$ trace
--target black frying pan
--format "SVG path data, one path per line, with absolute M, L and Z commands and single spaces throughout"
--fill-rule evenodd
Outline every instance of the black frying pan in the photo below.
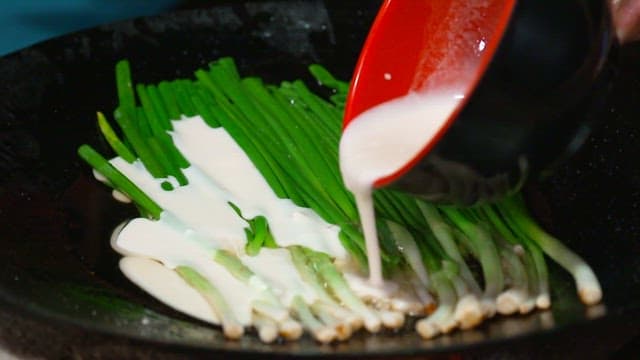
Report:
M 169 310 L 129 283 L 117 270 L 118 256 L 107 245 L 110 232 L 118 222 L 135 214 L 132 208 L 113 202 L 107 189 L 93 180 L 88 168 L 80 163 L 75 152 L 78 145 L 87 142 L 105 150 L 94 124 L 95 110 L 112 110 L 116 102 L 113 68 L 117 59 L 128 58 L 132 63 L 135 82 L 152 82 L 184 76 L 219 56 L 234 56 L 245 75 L 257 75 L 271 82 L 297 78 L 307 79 L 306 66 L 317 61 L 347 80 L 379 2 L 317 1 L 242 2 L 105 26 L 49 41 L 0 59 L 0 306 L 40 321 L 53 321 L 92 334 L 111 335 L 138 346 L 155 346 L 196 354 L 230 351 L 242 354 L 388 356 L 462 354 L 554 355 L 566 356 L 610 354 L 638 334 L 640 309 L 640 125 L 637 120 L 640 101 L 640 48 L 625 48 L 620 55 L 619 80 L 615 84 L 608 118 L 580 153 L 552 177 L 527 189 L 528 200 L 542 224 L 590 261 L 604 285 L 605 305 L 588 309 L 578 303 L 572 283 L 566 274 L 552 266 L 552 285 L 555 302 L 550 312 L 493 320 L 475 330 L 423 342 L 413 331 L 358 336 L 346 343 L 322 347 L 306 337 L 295 343 L 264 345 L 252 334 L 237 342 L 226 341 L 219 330 Z

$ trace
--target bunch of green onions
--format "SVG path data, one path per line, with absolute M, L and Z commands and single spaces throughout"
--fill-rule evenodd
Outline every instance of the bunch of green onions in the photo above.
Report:
M 288 248 L 298 271 L 304 280 L 312 285 L 321 300 L 310 305 L 298 298 L 287 308 L 271 293 L 256 313 L 253 324 L 262 340 L 268 342 L 280 337 L 294 339 L 301 336 L 303 328 L 321 342 L 347 339 L 355 331 L 364 326 L 369 332 L 376 332 L 383 326 L 394 328 L 402 326 L 405 314 L 421 316 L 415 325 L 419 334 L 427 339 L 454 330 L 472 328 L 498 313 L 505 315 L 547 308 L 552 305 L 545 254 L 566 269 L 574 277 L 580 298 L 587 305 L 598 303 L 602 296 L 599 284 L 592 270 L 584 261 L 533 221 L 520 195 L 511 196 L 497 203 L 462 209 L 435 205 L 394 190 L 378 190 L 374 196 L 385 277 L 399 284 L 419 301 L 407 302 L 399 298 L 358 298 L 340 272 L 343 265 L 322 253 L 298 246 Z M 366 272 L 367 258 L 354 200 L 343 184 L 338 167 L 338 152 L 342 115 L 348 84 L 336 79 L 321 66 L 311 65 L 310 71 L 320 84 L 332 89 L 333 95 L 326 99 L 315 94 L 300 80 L 269 85 L 254 77 L 241 78 L 232 58 L 222 58 L 195 72 L 194 78 L 133 85 L 128 61 L 121 61 L 115 66 L 119 104 L 113 113 L 116 126 L 98 112 L 98 126 L 115 155 L 130 163 L 140 161 L 151 175 L 158 179 L 175 178 L 179 187 L 190 183 L 182 171 L 191 165 L 175 146 L 170 135 L 172 123 L 186 116 L 200 115 L 211 128 L 223 128 L 244 151 L 279 198 L 289 199 L 299 206 L 310 208 L 327 222 L 340 227 L 340 241 L 362 272 Z M 89 145 L 81 145 L 78 153 L 114 189 L 132 200 L 145 218 L 159 219 L 164 209 Z M 225 334 L 230 338 L 240 337 L 245 330 L 234 320 L 220 292 L 193 268 L 182 266 L 174 269 L 187 283 L 200 292 L 219 316 Z M 267 217 L 247 219 L 246 255 L 257 255 L 263 247 L 278 248 L 277 241 L 269 231 Z M 246 280 L 255 275 L 232 253 L 220 249 L 213 257 L 237 278 Z M 163 181 L 164 191 L 174 191 L 175 182 Z

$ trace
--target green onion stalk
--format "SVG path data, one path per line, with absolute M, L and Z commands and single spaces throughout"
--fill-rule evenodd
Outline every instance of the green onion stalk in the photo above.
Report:
M 119 61 L 115 68 L 118 103 L 111 120 L 102 112 L 97 112 L 97 126 L 110 148 L 109 155 L 118 157 L 130 164 L 139 162 L 151 176 L 159 180 L 164 191 L 173 191 L 190 183 L 184 171 L 192 165 L 175 145 L 171 136 L 174 123 L 198 114 L 210 128 L 223 128 L 242 149 L 277 196 L 312 210 L 328 223 L 340 227 L 339 240 L 353 260 L 348 266 L 337 262 L 326 254 L 299 246 L 286 248 L 300 277 L 313 291 L 315 299 L 309 303 L 299 294 L 287 305 L 261 276 L 244 265 L 239 255 L 225 249 L 211 249 L 211 258 L 238 281 L 259 288 L 261 296 L 253 305 L 252 322 L 261 340 L 271 342 L 280 337 L 290 340 L 298 339 L 304 329 L 319 342 L 343 341 L 362 328 L 376 333 L 383 327 L 397 329 L 404 324 L 406 313 L 424 314 L 416 324 L 417 333 L 426 338 L 476 326 L 497 312 L 504 315 L 530 312 L 534 307 L 545 308 L 550 305 L 551 293 L 545 256 L 554 260 L 573 275 L 581 300 L 589 305 L 601 302 L 602 293 L 598 280 L 586 262 L 538 225 L 528 212 L 521 195 L 510 196 L 499 202 L 465 209 L 431 204 L 401 192 L 382 188 L 373 193 L 384 275 L 396 283 L 396 291 L 385 295 L 365 296 L 355 291 L 346 277 L 356 267 L 359 273 L 366 275 L 367 257 L 359 218 L 353 196 L 344 186 L 339 169 L 338 146 L 348 83 L 339 80 L 319 64 L 308 68 L 319 84 L 333 91 L 327 99 L 317 95 L 301 80 L 285 81 L 278 85 L 268 84 L 255 77 L 242 77 L 232 58 L 222 58 L 195 72 L 193 77 L 166 81 L 155 84 L 134 84 L 128 61 Z M 171 217 L 170 209 L 162 209 L 159 203 L 123 174 L 102 154 L 86 143 L 78 148 L 79 156 L 89 164 L 105 183 L 132 200 L 143 216 L 153 220 Z M 218 316 L 226 336 L 238 339 L 245 331 L 229 310 L 229 303 L 212 282 L 186 263 L 174 269 L 185 281 L 200 293 Z M 264 216 L 245 218 L 237 205 L 228 204 L 245 223 L 246 244 L 242 255 L 259 256 L 262 250 L 281 248 L 269 227 L 269 219 Z M 173 219 L 183 224 L 185 219 Z

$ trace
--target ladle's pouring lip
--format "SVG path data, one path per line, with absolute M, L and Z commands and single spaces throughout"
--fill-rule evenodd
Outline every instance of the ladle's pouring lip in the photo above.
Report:
M 420 93 L 442 89 L 455 92 L 461 99 L 456 108 L 436 134 L 413 158 L 397 171 L 374 182 L 375 187 L 387 185 L 403 175 L 424 157 L 444 135 L 466 103 L 487 69 L 508 26 L 517 0 L 452 0 L 448 1 L 406 0 L 385 0 L 372 26 L 357 63 L 348 94 L 343 123 L 343 130 L 360 114 L 378 105 L 414 92 Z

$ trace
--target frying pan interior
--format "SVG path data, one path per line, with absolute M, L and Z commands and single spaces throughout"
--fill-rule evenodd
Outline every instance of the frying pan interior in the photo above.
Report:
M 221 56 L 234 56 L 244 75 L 257 75 L 271 82 L 301 78 L 313 85 L 305 69 L 310 63 L 320 63 L 343 79 L 348 79 L 369 26 L 380 2 L 296 1 L 229 2 L 206 10 L 196 10 L 118 23 L 48 41 L 0 59 L 0 283 L 0 301 L 23 314 L 80 327 L 90 332 L 105 333 L 160 345 L 199 350 L 302 355 L 352 354 L 399 355 L 492 349 L 519 348 L 529 352 L 560 348 L 568 351 L 607 352 L 629 340 L 639 329 L 632 320 L 640 306 L 640 185 L 640 132 L 635 104 L 639 103 L 638 49 L 626 49 L 620 55 L 619 81 L 615 84 L 605 120 L 582 151 L 553 176 L 528 188 L 526 196 L 539 221 L 551 232 L 561 238 L 592 264 L 603 285 L 606 303 L 588 310 L 578 303 L 571 280 L 555 267 L 551 268 L 554 303 L 551 311 L 528 316 L 496 319 L 477 329 L 424 342 L 410 330 L 373 336 L 357 336 L 347 343 L 323 347 L 306 338 L 298 342 L 264 345 L 252 334 L 237 342 L 227 342 L 216 328 L 194 321 L 163 306 L 129 283 L 117 270 L 118 256 L 108 247 L 110 233 L 117 223 L 134 214 L 133 209 L 111 200 L 109 191 L 92 179 L 89 169 L 80 163 L 75 152 L 78 145 L 87 142 L 103 150 L 107 147 L 97 136 L 94 120 L 95 110 L 110 111 L 116 102 L 113 68 L 117 59 L 130 59 L 135 82 L 152 82 L 190 76 L 194 70 Z

